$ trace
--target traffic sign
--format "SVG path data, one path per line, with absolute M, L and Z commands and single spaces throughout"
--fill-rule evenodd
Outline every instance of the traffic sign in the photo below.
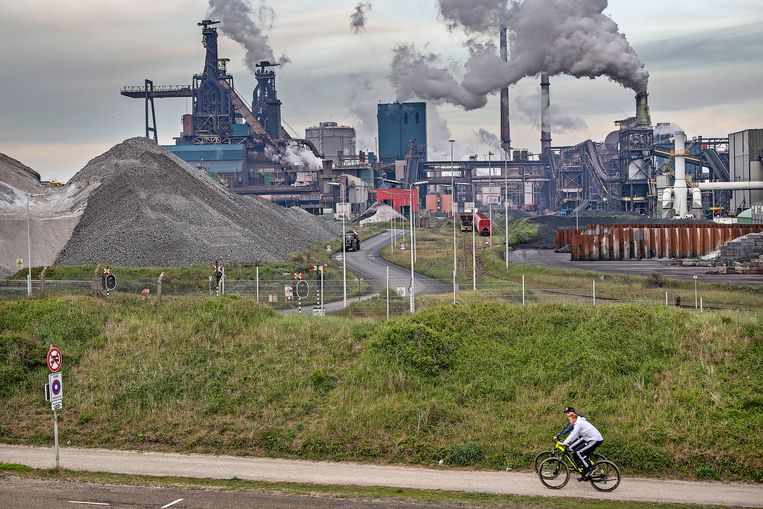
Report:
M 59 410 L 62 406 L 63 391 L 62 378 L 62 373 L 50 373 L 49 376 L 50 400 L 52 410 Z
M 61 367 L 62 363 L 62 356 L 60 351 L 56 346 L 51 346 L 47 354 L 46 359 L 46 364 L 49 369 L 51 373 L 55 373 L 59 371 Z

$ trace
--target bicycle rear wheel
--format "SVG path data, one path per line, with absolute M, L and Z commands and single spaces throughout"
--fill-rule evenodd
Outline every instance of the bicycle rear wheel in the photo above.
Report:
M 621 478 L 619 468 L 612 462 L 608 460 L 604 460 L 596 463 L 589 474 L 591 485 L 597 490 L 603 492 L 609 492 L 613 491 L 619 486 Z
M 569 469 L 562 459 L 555 457 L 550 457 L 541 462 L 538 474 L 541 481 L 547 488 L 554 489 L 561 489 L 566 485 L 570 477 L 570 473 Z
M 539 473 L 540 464 L 546 459 L 555 456 L 554 451 L 550 450 L 546 451 L 542 451 L 535 456 L 534 463 L 534 469 L 536 473 Z

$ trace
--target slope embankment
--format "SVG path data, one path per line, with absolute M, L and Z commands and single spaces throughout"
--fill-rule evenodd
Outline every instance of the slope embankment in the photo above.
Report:
M 42 360 L 50 343 L 56 343 L 64 352 L 65 401 L 60 417 L 61 441 L 70 446 L 393 463 L 499 468 L 528 469 L 535 453 L 547 447 L 563 425 L 562 407 L 573 404 L 606 436 L 602 452 L 619 464 L 626 476 L 763 481 L 761 420 L 763 416 L 763 313 L 692 313 L 671 308 L 628 305 L 599 307 L 474 305 L 428 310 L 382 323 L 338 318 L 282 317 L 243 298 L 106 301 L 65 297 L 55 299 L 0 303 L 0 398 L 0 436 L 5 443 L 48 444 L 51 438 L 49 411 L 39 394 L 47 372 Z

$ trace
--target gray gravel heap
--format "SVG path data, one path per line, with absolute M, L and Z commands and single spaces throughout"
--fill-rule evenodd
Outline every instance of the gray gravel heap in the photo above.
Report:
M 145 138 L 131 138 L 92 160 L 72 178 L 72 183 L 100 182 L 99 186 L 89 194 L 86 208 L 69 241 L 58 256 L 57 264 L 89 264 L 100 263 L 131 266 L 179 266 L 220 260 L 225 263 L 253 263 L 286 261 L 289 253 L 316 243 L 331 240 L 339 235 L 341 226 L 303 211 L 296 212 L 258 198 L 236 195 L 210 179 L 204 172 L 193 167 Z

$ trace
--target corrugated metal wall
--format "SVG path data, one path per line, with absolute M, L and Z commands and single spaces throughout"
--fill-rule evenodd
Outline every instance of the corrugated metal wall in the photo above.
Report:
M 633 224 L 610 225 L 590 224 L 584 230 L 556 229 L 556 248 L 560 249 L 569 244 L 571 253 L 571 260 L 577 261 L 636 260 L 654 258 L 694 258 L 706 255 L 717 249 L 721 244 L 749 233 L 763 232 L 763 225 L 730 225 L 708 224 L 697 225 Z

